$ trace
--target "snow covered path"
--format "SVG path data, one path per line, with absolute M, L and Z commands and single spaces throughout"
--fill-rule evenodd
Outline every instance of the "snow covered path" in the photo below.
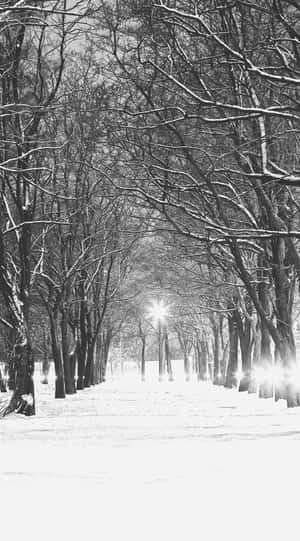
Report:
M 85 539 L 157 541 L 179 539 L 211 541 L 220 540 L 273 540 L 285 538 L 290 534 L 298 538 L 299 520 L 298 488 L 300 484 L 300 409 L 288 410 L 283 402 L 277 403 L 202 383 L 142 383 L 126 379 L 117 381 L 109 381 L 101 386 L 83 391 L 62 401 L 53 400 L 53 386 L 38 386 L 38 411 L 35 418 L 13 416 L 0 421 L 0 489 L 1 535 L 10 531 L 9 540 L 40 540 Z M 30 525 L 30 516 L 34 517 L 32 531 Z

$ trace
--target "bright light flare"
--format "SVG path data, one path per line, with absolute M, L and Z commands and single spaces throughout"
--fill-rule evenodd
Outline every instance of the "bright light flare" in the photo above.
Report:
M 289 382 L 296 384 L 298 386 L 300 386 L 300 368 L 299 366 L 295 366 L 295 367 L 288 371 L 286 375 Z
M 252 370 L 252 374 L 257 383 L 261 383 L 266 380 L 267 376 L 267 372 L 264 368 L 260 367 L 257 367 Z
M 244 373 L 242 369 L 238 369 L 235 373 L 235 377 L 237 380 L 241 380 L 244 376 Z
M 149 315 L 154 319 L 156 323 L 159 322 L 163 322 L 167 316 L 168 314 L 168 308 L 164 303 L 163 301 L 154 301 L 149 311 Z
M 258 367 L 254 368 L 252 372 L 252 373 L 256 381 L 260 384 L 267 382 L 275 385 L 278 384 L 283 381 L 284 378 L 286 374 L 282 367 L 278 366 L 272 366 L 268 368 Z

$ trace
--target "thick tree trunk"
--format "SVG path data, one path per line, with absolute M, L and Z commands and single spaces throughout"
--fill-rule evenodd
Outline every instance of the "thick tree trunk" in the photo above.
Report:
M 80 330 L 80 338 L 78 352 L 78 363 L 77 386 L 77 390 L 82 390 L 84 387 L 84 379 L 85 371 L 87 356 L 87 330 L 86 326 L 87 308 L 87 304 L 85 288 L 86 271 L 82 270 L 79 284 L 80 310 L 79 322 Z
M 207 340 L 201 339 L 198 344 L 198 380 L 204 381 L 207 380 L 208 376 L 208 346 L 206 341 Z
M 63 365 L 61 355 L 61 353 L 58 342 L 57 324 L 58 314 L 56 313 L 49 313 L 50 327 L 50 331 L 52 354 L 54 363 L 55 371 L 55 398 L 59 399 L 61 398 L 65 398 L 65 386 Z
M 255 325 L 253 322 L 252 331 L 253 353 L 252 366 L 251 379 L 248 390 L 248 394 L 256 394 L 258 390 L 259 385 L 255 377 L 255 369 L 260 366 L 261 354 L 261 335 L 259 327 L 258 320 Z
M 45 328 L 43 328 L 43 350 L 42 371 L 42 376 L 41 383 L 44 384 L 48 384 L 48 378 L 50 369 L 50 365 L 48 351 L 48 346 Z
M 174 380 L 170 355 L 169 341 L 167 329 L 165 327 L 164 332 L 164 343 L 165 355 L 165 359 L 168 377 L 169 381 L 173 381 Z
M 76 394 L 76 383 L 75 379 L 76 371 L 77 348 L 77 344 L 75 344 L 71 352 L 70 351 L 69 360 L 70 370 L 71 378 L 72 390 L 72 394 Z
M 270 336 L 268 328 L 262 319 L 260 323 L 261 329 L 261 352 L 260 367 L 267 370 L 271 367 L 273 362 L 272 358 Z M 267 378 L 259 382 L 259 398 L 269 398 L 273 396 L 274 392 L 273 382 Z
M 185 380 L 188 381 L 190 380 L 190 368 L 189 357 L 188 353 L 184 347 L 183 353 L 184 359 L 184 368 Z
M 2 373 L 1 368 L 0 369 L 0 392 L 3 393 L 7 392 L 5 381 Z
M 213 382 L 216 386 L 221 384 L 221 379 L 220 352 L 220 337 L 219 324 L 214 321 L 212 322 L 213 340 Z
M 94 384 L 97 385 L 101 383 L 101 370 L 102 340 L 101 335 L 100 333 L 97 337 L 95 346 L 94 361 L 94 368 L 93 372 Z
M 200 346 L 198 337 L 196 337 L 193 345 L 195 361 L 195 369 L 198 381 L 199 379 L 200 381 Z
M 251 380 L 252 358 L 252 352 L 251 329 L 251 321 L 245 317 L 244 322 L 240 314 L 237 309 L 234 314 L 237 326 L 240 343 L 243 376 L 242 377 L 239 384 L 239 391 L 241 392 L 248 391 Z
M 111 339 L 111 334 L 109 331 L 106 333 L 102 332 L 101 343 L 100 365 L 100 382 L 105 382 L 106 378 L 106 373 L 108 357 Z
M 187 341 L 183 333 L 178 329 L 176 329 L 177 334 L 179 343 L 182 351 L 184 363 L 184 368 L 185 380 L 189 382 L 190 376 L 189 355 L 189 353 L 187 345 Z M 200 371 L 201 370 L 199 370 L 198 375 Z
M 89 387 L 92 385 L 93 375 L 94 353 L 96 341 L 96 336 L 92 336 L 92 324 L 90 312 L 86 314 L 87 330 L 87 354 L 85 371 L 84 378 L 84 387 Z
M 48 351 L 44 351 L 42 363 L 42 378 L 41 383 L 44 384 L 48 384 L 48 380 L 50 368 L 50 364 L 49 360 Z
M 272 358 L 271 345 L 270 330 L 264 317 L 260 316 L 259 318 L 260 326 L 260 357 L 259 366 L 264 369 L 268 370 L 272 365 L 273 361 Z M 263 256 L 259 261 L 261 268 L 258 275 L 260 281 L 258 287 L 258 298 L 265 313 L 269 317 L 270 309 L 270 290 L 268 281 L 269 279 L 265 270 L 267 263 Z M 265 381 L 259 381 L 259 397 L 264 398 L 268 398 L 272 397 L 274 393 L 273 384 L 270 380 L 266 379 Z
M 6 349 L 8 353 L 7 354 L 7 369 L 6 367 L 8 377 L 7 384 L 8 389 L 13 392 L 15 385 L 15 368 L 13 356 L 14 345 L 16 341 L 16 337 L 15 330 L 11 330 L 7 333 L 9 334 L 6 337 Z
M 32 350 L 26 324 L 21 324 L 17 331 L 17 338 L 13 353 L 14 359 L 14 365 L 16 366 L 14 391 L 8 405 L 2 413 L 3 416 L 13 412 L 19 413 L 30 416 L 35 414 L 35 403 L 34 382 L 33 378 L 34 370 L 34 362 Z
M 98 344 L 98 340 L 96 338 L 95 342 L 93 360 L 93 364 L 92 383 L 94 385 L 98 385 L 100 382 L 100 365 L 98 352 L 99 350 Z
M 60 329 L 61 327 L 61 351 L 62 355 L 64 372 L 65 390 L 66 395 L 74 393 L 74 387 L 72 379 L 71 369 L 70 362 L 69 343 L 68 330 L 68 318 L 66 308 L 67 307 L 63 306 L 61 314 Z
M 91 373 L 90 380 L 92 387 L 100 382 L 97 379 L 97 356 L 98 340 L 98 336 L 96 333 L 92 338 L 92 356 Z
M 138 323 L 138 328 L 139 336 L 141 340 L 141 380 L 145 382 L 146 364 L 145 352 L 146 350 L 146 337 L 142 327 L 142 323 L 140 319 Z
M 86 362 L 86 352 L 87 354 L 86 347 L 86 343 L 83 344 L 81 340 L 78 349 L 78 356 L 77 383 L 77 390 L 82 390 L 84 387 L 84 377 Z
M 294 282 L 289 275 L 291 270 L 286 263 L 286 248 L 284 239 L 278 239 L 273 242 L 274 263 L 273 270 L 276 298 L 276 312 L 277 328 L 282 346 L 280 354 L 281 358 L 281 363 L 283 367 L 287 372 L 292 371 L 296 363 L 296 351 L 292 325 L 292 309 L 294 297 Z M 286 398 L 288 407 L 300 406 L 300 388 L 295 382 L 286 380 L 276 387 L 276 399 L 281 398 Z
M 228 318 L 229 343 L 229 358 L 228 363 L 225 383 L 225 387 L 229 388 L 233 388 L 237 386 L 237 379 L 236 375 L 238 368 L 238 333 L 237 324 L 234 315 L 230 315 Z
M 159 375 L 159 381 L 162 381 L 164 377 L 165 369 L 164 357 L 163 352 L 163 347 L 162 340 L 163 342 L 162 332 L 162 328 L 160 320 L 158 323 L 158 355 Z
M 8 359 L 8 389 L 12 392 L 15 388 L 16 368 L 14 362 L 13 348 L 12 350 L 9 354 Z
M 145 355 L 146 347 L 146 338 L 144 334 L 141 337 L 142 344 L 141 349 L 141 377 L 142 381 L 145 381 L 146 367 L 146 359 Z

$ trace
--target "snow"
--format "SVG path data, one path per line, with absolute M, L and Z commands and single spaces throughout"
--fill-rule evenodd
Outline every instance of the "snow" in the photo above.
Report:
M 10 416 L 0 421 L 0 485 L 1 539 L 50 540 L 70 539 L 142 541 L 179 540 L 278 540 L 298 532 L 298 488 L 300 480 L 299 458 L 300 454 L 300 409 L 287 409 L 284 401 L 261 400 L 254 396 L 196 381 L 186 382 L 179 378 L 173 383 L 166 382 L 158 383 L 154 376 L 142 384 L 133 373 L 127 376 L 112 378 L 100 386 L 85 390 L 64 400 L 53 400 L 53 383 L 46 385 L 37 384 L 37 413 L 36 417 Z

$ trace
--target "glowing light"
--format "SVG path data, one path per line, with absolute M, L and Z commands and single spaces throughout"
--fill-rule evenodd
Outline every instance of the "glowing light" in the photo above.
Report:
M 153 302 L 149 312 L 150 317 L 152 317 L 155 321 L 156 322 L 162 322 L 164 321 L 168 314 L 168 308 L 164 303 L 163 301 L 156 301 L 154 302 Z
M 235 375 L 236 379 L 241 380 L 243 378 L 244 374 L 243 370 L 239 369 L 235 372 Z
M 283 380 L 284 376 L 284 372 L 282 368 L 281 367 L 273 366 L 268 371 L 268 379 L 274 383 L 274 384 L 278 384 L 279 383 Z
M 267 368 L 260 367 L 256 367 L 252 372 L 252 373 L 256 381 L 261 384 L 264 382 L 267 382 L 275 385 L 279 383 L 284 379 L 285 375 L 285 373 L 282 367 L 278 366 L 271 366 Z
M 298 366 L 297 366 L 292 369 L 286 374 L 287 378 L 292 382 L 298 385 L 300 385 L 300 367 Z
M 252 370 L 252 374 L 257 383 L 261 383 L 266 380 L 267 376 L 267 372 L 264 368 L 260 367 L 257 367 Z

